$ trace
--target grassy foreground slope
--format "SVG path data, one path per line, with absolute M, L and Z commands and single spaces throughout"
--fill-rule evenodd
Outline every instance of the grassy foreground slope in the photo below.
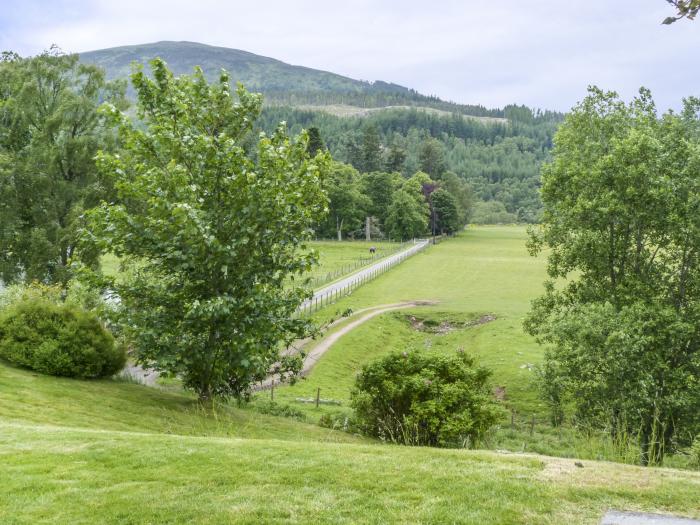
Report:
M 280 418 L 226 406 L 218 408 L 215 416 L 203 412 L 192 397 L 178 393 L 164 391 L 135 384 L 104 380 L 84 381 L 51 377 L 11 367 L 0 361 L 0 422 L 29 425 L 51 425 L 97 429 L 101 431 L 133 431 L 205 436 L 219 436 L 292 440 L 299 441 L 361 441 L 350 434 L 330 431 L 314 425 L 303 424 L 288 418 Z
M 375 445 L 317 444 L 278 441 L 187 437 L 11 425 L 0 422 L 0 460 L 3 466 L 0 499 L 0 521 L 5 525 L 47 523 L 206 523 L 460 523 L 483 524 L 595 524 L 609 507 L 678 513 L 699 518 L 700 474 L 587 462 L 583 468 L 574 467 L 573 461 L 541 457 L 511 456 L 493 453 Z
M 537 398 L 532 383 L 532 365 L 541 361 L 542 349 L 522 330 L 522 321 L 530 306 L 530 301 L 541 293 L 545 274 L 545 259 L 529 257 L 525 247 L 525 227 L 515 226 L 472 228 L 447 241 L 410 258 L 378 279 L 354 291 L 352 295 L 318 313 L 319 318 L 323 319 L 347 308 L 358 310 L 366 307 L 415 300 L 437 300 L 437 305 L 384 314 L 360 326 L 340 339 L 317 364 L 307 379 L 292 387 L 280 388 L 276 394 L 281 400 L 293 401 L 298 397 L 312 398 L 321 387 L 321 397 L 339 400 L 346 405 L 355 375 L 362 365 L 375 358 L 392 351 L 420 348 L 441 352 L 451 352 L 461 348 L 476 357 L 479 363 L 492 369 L 494 385 L 504 387 L 507 404 L 524 413 L 540 413 L 544 410 Z M 453 324 L 453 328 L 441 333 L 433 333 L 415 329 L 408 319 L 409 315 Z M 495 320 L 466 328 L 458 327 L 460 322 L 478 319 L 485 315 L 494 316 Z

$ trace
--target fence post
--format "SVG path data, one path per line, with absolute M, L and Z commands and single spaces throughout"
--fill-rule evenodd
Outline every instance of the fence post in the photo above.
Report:
M 320 398 L 320 387 L 317 388 L 317 389 L 315 405 L 316 405 L 316 408 L 319 408 Z
M 534 434 L 535 420 L 535 416 L 533 415 L 532 417 L 530 429 L 530 436 L 533 436 Z
M 271 391 L 270 389 L 271 397 L 271 401 L 274 401 L 274 378 L 271 383 Z

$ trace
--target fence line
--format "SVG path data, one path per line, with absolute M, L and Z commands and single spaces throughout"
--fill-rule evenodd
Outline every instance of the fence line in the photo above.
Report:
M 425 249 L 431 242 L 426 239 L 414 240 L 414 245 L 397 254 L 385 257 L 377 263 L 366 268 L 346 278 L 315 292 L 311 298 L 300 305 L 298 312 L 303 315 L 309 315 L 349 294 L 360 286 L 372 280 L 405 260 L 411 256 Z

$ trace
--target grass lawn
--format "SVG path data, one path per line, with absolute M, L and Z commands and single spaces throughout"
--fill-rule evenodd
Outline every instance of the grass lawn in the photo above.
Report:
M 347 308 L 357 310 L 365 307 L 411 300 L 435 300 L 436 305 L 383 314 L 367 322 L 343 337 L 325 354 L 307 378 L 294 386 L 279 388 L 275 395 L 280 400 L 293 402 L 298 397 L 313 397 L 321 387 L 321 397 L 347 402 L 354 377 L 364 363 L 392 351 L 420 348 L 441 352 L 453 352 L 462 347 L 477 358 L 478 363 L 492 369 L 494 384 L 505 388 L 506 404 L 521 413 L 542 415 L 544 410 L 533 389 L 531 365 L 541 362 L 542 350 L 522 329 L 522 322 L 532 299 L 541 293 L 545 274 L 545 259 L 529 257 L 525 247 L 526 232 L 524 227 L 481 227 L 470 229 L 456 237 L 414 256 L 377 279 L 359 288 L 350 296 L 319 312 L 316 317 L 321 321 Z M 450 322 L 456 328 L 446 333 L 431 333 L 415 329 L 409 321 L 410 316 Z M 467 328 L 456 327 L 462 322 L 477 319 L 484 315 L 493 315 L 495 320 Z
M 111 432 L 0 423 L 0 459 L 2 463 L 2 490 L 0 494 L 0 522 L 6 525 L 48 523 L 103 524 L 166 523 L 170 524 L 273 523 L 356 523 L 579 524 L 596 524 L 608 508 L 670 512 L 700 518 L 700 473 L 642 468 L 586 461 L 583 468 L 576 467 L 573 460 L 520 456 L 482 452 L 374 445 L 337 444 L 191 437 L 172 435 Z

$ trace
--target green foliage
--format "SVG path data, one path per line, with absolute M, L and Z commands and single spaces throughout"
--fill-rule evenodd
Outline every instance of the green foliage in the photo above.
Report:
M 264 110 L 260 124 L 261 129 L 271 130 L 280 120 L 287 121 L 293 133 L 314 125 L 320 129 L 328 147 L 335 159 L 351 164 L 361 171 L 365 169 L 362 160 L 362 135 L 367 126 L 376 126 L 381 140 L 385 170 L 391 172 L 399 169 L 406 178 L 421 169 L 420 152 L 426 144 L 433 145 L 437 151 L 442 150 L 446 165 L 439 178 L 444 179 L 447 170 L 456 174 L 461 181 L 468 183 L 474 196 L 481 200 L 503 202 L 507 212 L 516 216 L 516 221 L 506 221 L 538 223 L 542 206 L 539 194 L 540 164 L 548 158 L 554 132 L 562 118 L 561 114 L 549 112 L 534 112 L 524 107 L 509 107 L 505 114 L 510 120 L 481 121 L 464 117 L 458 114 L 436 114 L 409 108 L 390 108 L 371 112 L 367 116 L 341 117 L 324 112 L 282 107 L 269 107 Z
M 310 157 L 314 157 L 320 151 L 325 150 L 325 146 L 321 137 L 320 132 L 317 127 L 310 127 L 307 131 L 308 135 L 308 139 L 307 150 Z
M 281 127 L 271 137 L 260 136 L 253 161 L 242 147 L 260 110 L 261 97 L 239 87 L 234 98 L 224 71 L 216 84 L 209 85 L 198 68 L 193 75 L 175 78 L 161 59 L 152 61 L 152 81 L 138 68 L 131 78 L 138 96 L 138 116 L 144 126 L 137 127 L 113 107 L 104 109 L 117 128 L 123 149 L 119 156 L 101 153 L 97 162 L 103 174 L 113 179 L 119 198 L 118 203 L 104 203 L 90 214 L 84 242 L 115 253 L 132 276 L 126 281 L 104 278 L 103 282 L 120 297 L 120 325 L 133 346 L 138 361 L 165 373 L 181 377 L 185 386 L 197 392 L 202 402 L 209 404 L 214 396 L 245 396 L 252 382 L 262 379 L 273 369 L 283 375 L 294 374 L 301 360 L 280 357 L 280 347 L 309 333 L 310 324 L 294 315 L 298 306 L 310 293 L 295 277 L 303 276 L 316 259 L 302 244 L 311 236 L 311 224 L 325 213 L 326 198 L 323 192 L 329 161 L 327 153 L 308 159 L 306 136 L 292 142 Z
M 294 419 L 302 422 L 306 421 L 306 417 L 303 412 L 287 404 L 281 404 L 274 401 L 268 401 L 266 402 L 261 402 L 254 405 L 255 410 L 263 414 Z
M 588 97 L 571 112 L 557 134 L 553 160 L 543 168 L 543 199 L 545 207 L 542 229 L 532 231 L 530 248 L 533 255 L 548 247 L 548 281 L 545 295 L 536 301 L 526 325 L 529 332 L 553 347 L 547 358 L 561 374 L 562 382 L 581 422 L 639 438 L 641 463 L 659 463 L 675 441 L 698 430 L 700 406 L 700 280 L 700 191 L 696 180 L 700 162 L 700 99 L 687 98 L 682 114 L 669 113 L 659 119 L 649 92 L 645 90 L 627 106 L 614 94 L 592 88 Z M 566 280 L 563 286 L 554 286 L 555 280 Z
M 93 378 L 110 376 L 122 369 L 126 361 L 126 355 L 123 347 L 116 345 L 113 336 L 103 328 L 96 316 L 71 305 L 65 304 L 61 305 L 39 297 L 32 297 L 11 302 L 0 311 L 0 356 L 13 364 L 50 375 L 81 378 Z
M 360 164 L 359 169 L 364 172 L 372 172 L 381 170 L 384 164 L 379 134 L 376 126 L 370 124 L 364 128 L 361 150 Z
M 108 188 L 98 175 L 94 160 L 98 148 L 108 149 L 112 143 L 97 114 L 98 103 L 106 99 L 121 105 L 123 85 L 105 83 L 104 72 L 97 67 L 79 63 L 77 55 L 65 55 L 53 48 L 37 57 L 23 59 L 15 55 L 7 55 L 0 63 L 0 231 L 0 278 L 7 283 L 23 279 L 65 283 L 71 276 L 70 261 L 74 254 L 83 211 L 93 206 L 108 194 Z M 83 253 L 87 260 L 94 262 L 94 254 Z
M 431 138 L 425 140 L 421 145 L 419 152 L 419 166 L 420 170 L 428 174 L 432 179 L 440 179 L 442 175 L 446 170 L 447 166 L 445 158 L 445 148 L 438 140 Z
M 386 221 L 386 230 L 392 239 L 402 241 L 422 236 L 426 233 L 428 225 L 428 208 L 426 203 L 419 200 L 415 195 L 410 193 L 405 189 L 399 189 L 394 193 L 390 207 L 389 205 Z
M 403 170 L 407 155 L 405 150 L 396 144 L 392 144 L 390 147 L 386 157 L 385 170 L 391 173 L 401 173 Z
M 359 173 L 351 166 L 340 163 L 334 163 L 330 175 L 327 185 L 327 192 L 329 200 L 329 211 L 327 221 L 321 224 L 317 231 L 324 237 L 336 237 L 339 241 L 349 234 L 355 235 L 357 231 L 362 229 L 367 212 L 370 206 L 370 200 L 363 192 Z
M 700 470 L 700 433 L 694 440 L 689 452 L 689 459 L 688 463 L 690 467 Z
M 700 10 L 700 0 L 666 0 L 667 2 L 675 7 L 677 12 L 676 16 L 664 18 L 663 24 L 668 25 L 673 23 L 681 19 L 686 18 L 689 20 L 694 20 Z
M 443 234 L 454 234 L 463 224 L 460 220 L 460 215 L 457 206 L 457 200 L 453 195 L 445 189 L 440 188 L 432 193 L 432 201 L 435 212 L 436 220 L 436 231 Z
M 364 174 L 362 180 L 364 193 L 369 197 L 371 204 L 368 210 L 369 214 L 379 220 L 382 226 L 386 224 L 389 208 L 395 191 L 401 186 L 402 180 L 400 176 L 396 173 L 376 172 Z
M 498 201 L 486 201 L 488 202 L 479 201 L 474 204 L 471 222 L 475 224 L 514 224 L 518 222 L 516 215 L 508 212 L 502 202 Z
M 462 352 L 452 355 L 432 355 L 422 351 L 396 352 L 365 366 L 357 377 L 355 387 L 351 395 L 352 404 L 358 424 L 364 433 L 392 442 L 411 445 L 423 445 L 449 447 L 463 447 L 476 444 L 482 439 L 485 433 L 498 420 L 499 412 L 489 390 L 487 381 L 491 373 L 485 368 L 475 367 L 473 359 Z

